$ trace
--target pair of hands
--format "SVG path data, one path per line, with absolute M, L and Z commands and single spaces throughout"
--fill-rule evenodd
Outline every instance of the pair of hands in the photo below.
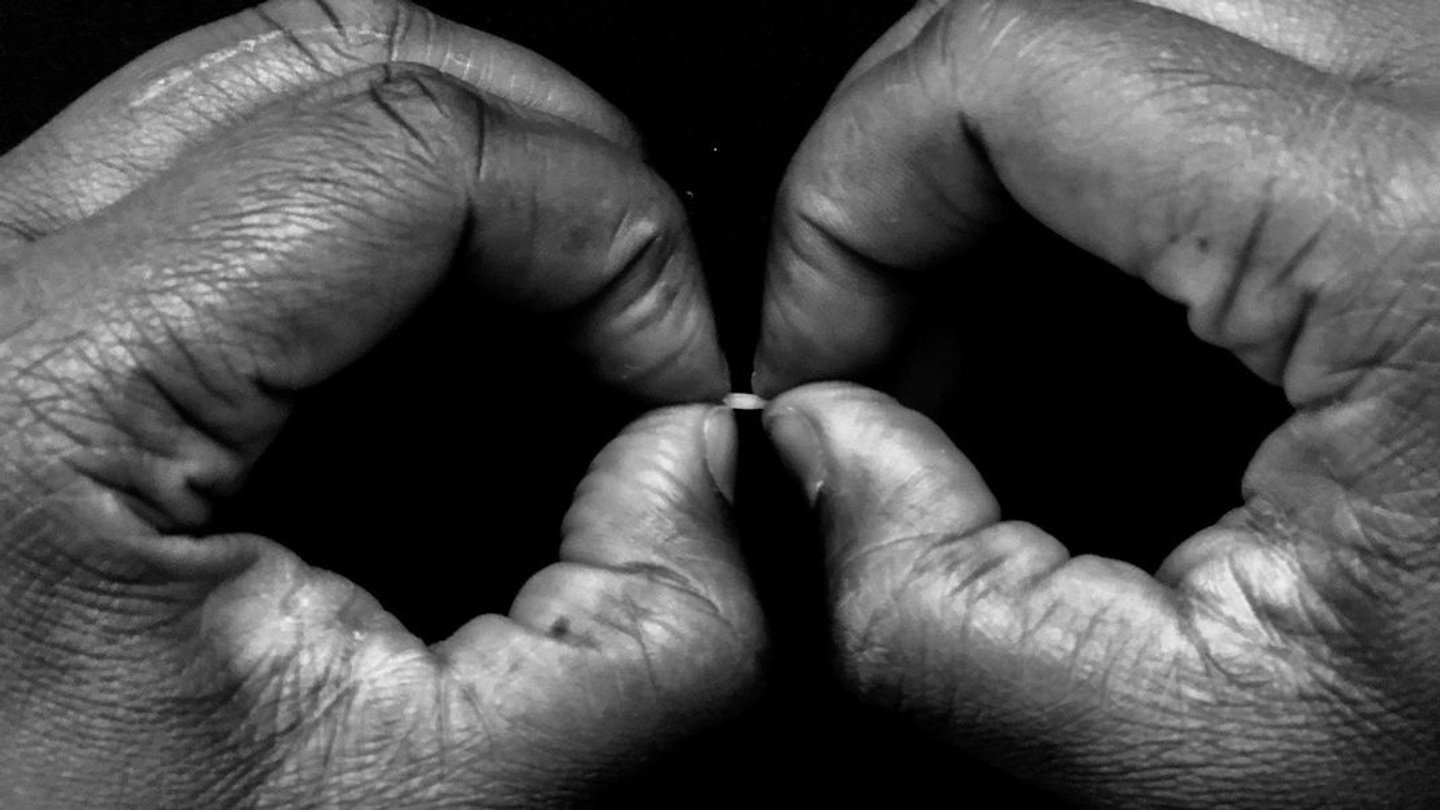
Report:
M 918 716 L 955 742 L 1087 802 L 1140 806 L 1420 804 L 1440 792 L 1440 676 L 1436 335 L 1434 45 L 1440 14 L 1418 2 L 1215 3 L 1202 0 L 956 0 L 920 3 L 851 72 L 796 157 L 780 193 L 755 381 L 772 441 L 806 489 L 826 538 L 836 632 L 847 679 L 863 696 Z M 756 683 L 764 633 L 724 503 L 734 479 L 734 421 L 726 409 L 680 404 L 645 415 L 599 454 L 566 519 L 560 560 L 527 583 L 507 616 L 481 616 L 437 646 L 426 648 L 358 588 L 258 536 L 201 536 L 303 395 L 372 349 L 447 278 L 461 277 L 491 299 L 562 326 L 599 378 L 651 402 L 712 402 L 730 387 L 697 260 L 676 199 L 646 165 L 626 119 L 572 77 L 525 50 L 391 0 L 279 0 L 172 41 L 109 79 L 0 162 L 0 458 L 0 728 L 0 805 L 114 806 L 538 804 L 578 800 L 588 784 L 726 712 Z M 1297 414 L 1260 449 L 1246 478 L 1247 505 L 1178 547 L 1154 576 L 1115 561 L 1076 557 L 1037 527 L 1003 521 L 980 475 L 930 421 L 858 385 L 801 383 L 902 366 L 903 327 L 937 273 L 957 271 L 995 225 L 1027 216 L 1189 306 L 1194 330 L 1283 387 Z

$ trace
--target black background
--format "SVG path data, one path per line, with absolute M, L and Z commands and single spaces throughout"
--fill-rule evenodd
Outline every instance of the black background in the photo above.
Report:
M 636 411 L 591 386 L 545 338 L 460 293 L 441 296 L 381 350 L 304 403 L 226 521 L 285 541 L 311 562 L 356 579 L 425 640 L 436 641 L 479 612 L 504 610 L 525 577 L 554 558 L 560 518 L 591 457 Z M 993 246 L 955 271 L 946 302 L 961 340 L 958 402 L 934 415 L 985 473 L 1010 518 L 1028 519 L 1052 531 L 1076 551 L 1115 555 L 1152 569 L 1177 542 L 1240 503 L 1239 478 L 1254 447 L 1286 414 L 1283 399 L 1224 354 L 1189 337 L 1181 308 L 1023 224 L 996 236 Z M 748 374 L 769 212 L 786 161 L 848 65 L 907 7 L 907 2 L 842 3 L 799 0 L 659 1 L 430 2 L 437 12 L 530 47 L 569 69 L 617 104 L 641 129 L 652 161 L 689 207 L 737 380 Z M 1032 797 L 1023 784 L 991 773 L 969 756 L 935 746 L 900 722 L 844 699 L 830 672 L 817 541 L 752 421 L 748 420 L 739 503 L 746 547 L 773 629 L 770 687 L 756 712 L 679 752 L 624 801 L 687 806 L 766 802 L 1006 805 Z M 102 77 L 170 36 L 246 6 L 237 0 L 0 0 L 0 146 L 8 149 Z

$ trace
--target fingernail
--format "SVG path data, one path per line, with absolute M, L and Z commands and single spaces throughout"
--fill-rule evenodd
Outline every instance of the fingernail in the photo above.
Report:
M 767 415 L 765 425 L 783 460 L 800 481 L 810 505 L 814 505 L 823 486 L 828 472 L 828 455 L 815 423 L 802 412 L 788 408 Z
M 707 467 L 714 484 L 726 501 L 733 505 L 735 494 L 737 463 L 737 432 L 734 415 L 729 407 L 714 407 L 707 415 L 703 426 Z

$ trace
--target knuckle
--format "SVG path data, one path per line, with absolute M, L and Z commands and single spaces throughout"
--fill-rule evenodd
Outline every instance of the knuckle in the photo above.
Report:
M 666 245 L 674 244 L 686 229 L 686 215 L 683 207 L 676 196 L 664 181 L 647 168 L 643 168 L 633 174 L 636 192 L 626 214 L 625 228 L 635 240 L 646 241 L 654 239 L 663 240 Z
M 433 169 L 437 163 L 459 167 L 450 175 L 465 176 L 464 169 L 476 165 L 482 153 L 484 133 L 484 102 L 433 68 L 417 64 L 385 63 L 374 65 L 344 77 L 301 102 L 298 114 L 313 121 L 313 126 L 297 126 L 295 113 L 287 110 L 282 119 L 268 119 L 264 132 L 277 131 L 287 140 L 283 159 L 292 162 L 298 157 L 353 168 L 342 175 L 372 176 L 376 157 Z
M 850 231 L 850 216 L 844 191 L 845 178 L 836 176 L 822 164 L 818 163 L 792 175 L 781 191 L 780 208 L 789 224 L 787 232 L 796 243 L 796 247 L 809 247 L 812 242 L 826 243 L 835 235 Z M 820 155 L 827 154 L 829 150 L 821 150 Z
M 421 10 L 408 0 L 269 0 L 256 7 L 257 11 L 280 22 L 289 30 L 327 30 L 343 42 L 355 42 L 380 39 L 397 40 L 409 27 L 410 19 Z
M 370 97 L 386 116 L 417 142 L 437 146 L 442 142 L 454 152 L 463 146 L 472 148 L 478 141 L 482 128 L 481 101 L 433 68 L 413 64 L 397 65 L 387 64 L 377 67 L 378 79 L 370 88 Z

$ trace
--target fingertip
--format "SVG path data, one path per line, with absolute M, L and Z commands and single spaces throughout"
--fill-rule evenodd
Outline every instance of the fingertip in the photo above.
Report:
M 805 384 L 789 390 L 772 400 L 764 412 L 763 423 L 782 459 L 801 483 L 812 505 L 816 504 L 821 489 L 837 487 L 847 476 L 871 465 L 871 455 L 884 452 L 885 438 L 883 434 L 890 426 L 907 423 L 920 416 L 909 411 L 887 395 L 860 385 L 839 380 Z
M 912 8 L 870 47 L 850 69 L 840 83 L 839 88 L 843 89 L 873 68 L 906 49 L 911 44 L 932 18 L 948 4 L 948 0 L 918 0 Z
M 828 453 L 831 446 L 866 446 L 869 441 L 862 434 L 878 425 L 909 417 L 908 410 L 884 393 L 858 384 L 842 381 L 824 381 L 804 384 L 790 389 L 770 400 L 764 412 L 763 422 L 766 429 L 777 442 L 783 441 L 782 455 L 789 453 L 815 456 L 819 447 Z
M 630 425 L 597 456 L 565 518 L 561 562 L 548 576 L 561 577 L 545 589 L 530 586 L 513 617 L 529 626 L 554 634 L 554 616 L 569 615 L 572 635 L 584 625 L 594 628 L 592 635 L 626 641 L 605 629 L 636 623 L 634 638 L 653 635 L 641 645 L 679 671 L 749 673 L 748 663 L 763 642 L 763 623 L 733 529 L 728 498 L 733 491 L 737 457 L 736 424 L 727 407 L 701 404 L 669 407 L 653 411 Z M 623 606 L 624 617 L 610 616 Z
M 650 403 L 674 405 L 697 402 L 719 402 L 731 389 L 731 371 L 720 344 L 712 312 L 697 270 L 677 272 L 678 278 L 657 280 L 651 289 L 638 293 L 631 302 L 595 311 L 582 326 L 581 344 L 592 359 L 598 378 Z
M 594 377 L 652 405 L 719 400 L 730 388 L 730 372 L 720 344 L 708 290 L 683 206 L 666 182 L 636 157 L 573 127 L 560 127 L 501 110 L 488 110 L 484 161 L 471 189 L 473 227 L 467 247 L 467 264 L 482 288 L 502 302 L 523 311 L 557 316 L 565 327 L 568 341 L 584 358 Z
M 778 407 L 767 411 L 764 417 L 764 425 L 783 462 L 800 483 L 807 501 L 814 506 L 829 474 L 830 459 L 818 426 L 801 410 L 787 407 Z
M 808 348 L 793 327 L 775 328 L 767 312 L 766 323 L 758 349 L 752 361 L 751 390 L 761 397 L 772 399 L 798 386 L 845 374 L 846 368 L 833 368 L 826 360 L 822 351 Z
M 913 413 L 887 394 L 860 384 L 838 380 L 803 383 L 773 397 L 765 409 L 765 422 L 768 428 L 773 421 L 789 414 L 802 414 L 827 435 L 838 433 L 842 437 L 878 420 L 907 419 Z M 924 419 L 919 414 L 912 415 Z
M 784 301 L 771 297 L 766 303 L 761 338 L 752 363 L 751 390 L 760 396 L 772 399 L 796 387 L 837 379 L 861 379 L 874 365 L 875 345 L 849 339 L 843 332 L 850 326 L 839 326 L 841 320 L 852 325 L 857 321 L 852 313 L 838 313 L 820 298 L 787 294 Z
M 752 373 L 750 381 L 750 390 L 762 397 L 773 398 L 793 387 L 797 382 L 792 376 L 782 373 L 776 366 L 763 342 L 752 362 Z
M 565 518 L 562 559 L 591 564 L 622 565 L 643 559 L 648 564 L 685 570 L 694 565 L 703 567 L 705 578 L 720 574 L 704 561 L 724 560 L 727 567 L 739 565 L 728 518 L 728 498 L 734 487 L 737 454 L 734 419 L 727 408 L 709 405 L 683 405 L 655 410 L 631 424 L 599 453 L 577 491 L 576 498 Z
M 819 359 L 818 353 L 802 351 L 798 346 L 798 332 L 792 324 L 784 323 L 773 311 L 777 305 L 771 293 L 767 292 L 761 335 L 751 366 L 750 390 L 759 396 L 772 399 L 798 386 L 826 378 L 815 365 Z M 796 362 L 797 356 L 802 362 Z
M 870 402 L 880 406 L 888 404 L 900 407 L 893 398 L 878 390 L 859 384 L 842 380 L 826 380 L 807 383 L 791 389 L 772 399 L 769 407 L 799 407 L 814 409 L 846 402 Z
M 707 467 L 716 490 L 730 503 L 734 502 L 738 463 L 738 432 L 733 411 L 730 407 L 722 406 L 711 409 L 704 419 L 703 429 Z
M 969 530 L 999 520 L 999 507 L 979 473 L 934 422 L 882 393 L 853 383 L 827 382 L 801 386 L 776 398 L 765 412 L 765 427 L 784 462 L 801 483 L 813 507 L 820 511 L 833 550 L 843 559 L 868 546 L 898 537 Z
M 628 173 L 635 190 L 628 211 L 615 229 L 604 275 L 610 276 L 583 314 L 584 343 L 595 358 L 601 376 L 626 391 L 653 403 L 672 404 L 719 401 L 731 388 L 730 369 L 719 340 L 718 329 L 701 262 L 684 208 L 670 187 L 649 168 L 635 160 L 622 160 L 617 170 Z M 595 191 L 602 196 L 611 192 L 601 187 Z
M 912 291 L 887 269 L 867 260 L 848 246 L 849 235 L 834 233 L 820 225 L 813 216 L 790 211 L 777 217 L 775 240 L 767 270 L 753 390 L 764 396 L 773 396 L 798 384 L 836 378 L 861 378 L 875 370 L 892 353 L 913 308 Z

